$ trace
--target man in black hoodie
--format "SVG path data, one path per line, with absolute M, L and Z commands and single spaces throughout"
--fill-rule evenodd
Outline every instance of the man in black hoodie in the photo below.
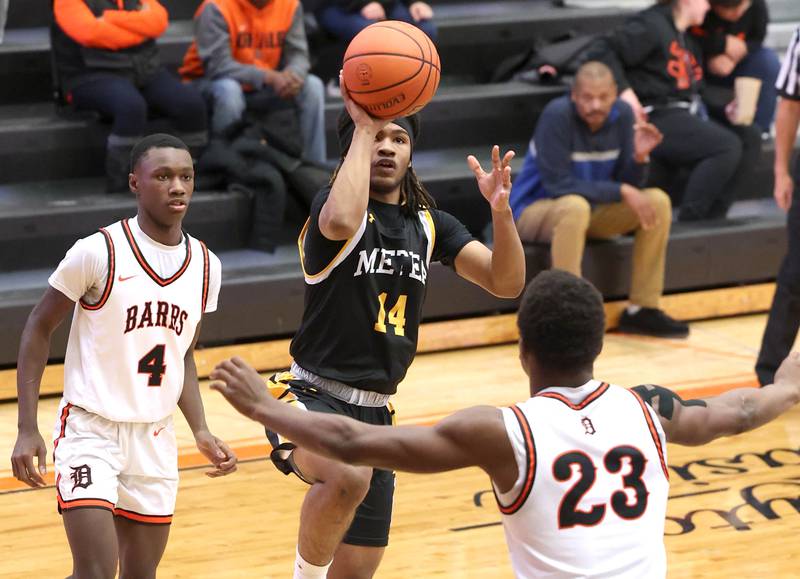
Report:
M 690 172 L 682 196 L 670 191 L 675 206 L 679 204 L 678 221 L 690 221 L 724 218 L 737 195 L 737 189 L 748 183 L 750 173 L 760 150 L 760 133 L 750 127 L 728 127 L 708 117 L 708 112 L 700 97 L 703 81 L 702 50 L 699 40 L 686 33 L 690 27 L 702 24 L 709 7 L 708 0 L 660 0 L 657 5 L 634 15 L 617 30 L 593 44 L 587 52 L 587 59 L 604 61 L 614 71 L 620 90 L 620 97 L 632 106 L 638 120 L 648 120 L 664 134 L 664 140 L 650 155 L 660 164 L 670 169 L 688 168 Z M 720 110 L 716 115 L 724 119 L 725 113 Z

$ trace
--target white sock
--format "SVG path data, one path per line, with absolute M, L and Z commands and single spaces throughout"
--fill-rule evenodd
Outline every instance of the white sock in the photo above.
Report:
M 319 566 L 306 562 L 300 554 L 298 549 L 296 553 L 296 557 L 294 569 L 293 579 L 326 579 L 328 570 L 330 568 L 332 561 L 324 566 Z
M 635 315 L 636 314 L 642 309 L 640 305 L 629 304 L 626 309 L 627 313 L 631 315 Z

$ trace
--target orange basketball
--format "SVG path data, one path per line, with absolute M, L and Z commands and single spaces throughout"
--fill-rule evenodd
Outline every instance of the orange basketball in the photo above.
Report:
M 343 69 L 343 80 L 352 99 L 374 117 L 389 119 L 410 115 L 419 111 L 430 101 L 438 87 L 441 72 L 439 56 L 433 43 L 425 33 L 413 25 L 399 21 L 381 21 L 364 28 L 350 43 L 344 56 Z

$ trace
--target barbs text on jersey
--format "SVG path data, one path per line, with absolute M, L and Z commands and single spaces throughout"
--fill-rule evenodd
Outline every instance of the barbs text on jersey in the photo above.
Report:
M 136 305 L 127 308 L 126 313 L 126 323 L 124 333 L 126 334 L 136 329 L 141 329 L 147 327 L 163 327 L 175 331 L 177 335 L 181 335 L 185 322 L 188 317 L 188 313 L 178 306 L 164 301 L 156 301 L 155 316 L 153 314 L 153 301 L 147 301 L 140 307 Z

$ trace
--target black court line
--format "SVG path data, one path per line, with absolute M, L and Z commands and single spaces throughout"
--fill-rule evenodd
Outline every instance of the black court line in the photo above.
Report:
M 681 494 L 677 495 L 673 495 L 668 497 L 670 500 L 682 498 L 698 496 L 707 494 L 711 494 L 729 491 L 730 487 L 718 489 L 713 489 Z
M 502 525 L 501 521 L 496 522 L 487 523 L 451 528 L 450 531 L 458 532 L 471 530 Z
M 55 488 L 55 484 L 42 487 L 16 489 L 0 491 L 0 496 L 23 493 Z M 207 469 L 213 467 L 210 463 L 208 464 L 200 465 L 196 466 L 179 468 L 179 472 L 184 472 L 203 469 Z M 269 456 L 257 457 L 237 461 L 237 464 L 244 464 L 262 461 L 269 461 Z

